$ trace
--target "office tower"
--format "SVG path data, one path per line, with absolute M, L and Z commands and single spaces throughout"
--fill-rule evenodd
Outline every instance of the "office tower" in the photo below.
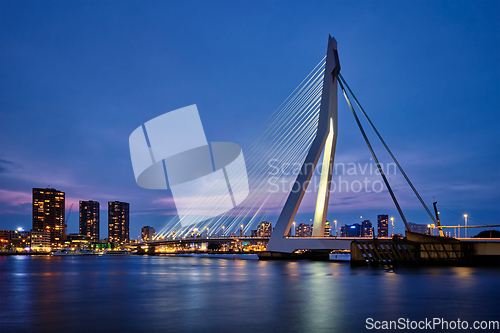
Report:
M 389 233 L 388 232 L 388 215 L 378 215 L 378 226 L 377 237 L 388 237 Z
M 361 225 L 361 237 L 372 237 L 371 228 L 372 230 L 372 224 L 370 220 L 364 220 Z
M 144 226 L 141 230 L 141 237 L 142 241 L 149 241 L 153 240 L 153 236 L 155 235 L 155 229 L 152 227 L 148 226 Z
M 264 221 L 259 224 L 257 229 L 257 233 L 259 237 L 270 237 L 272 232 L 272 226 L 271 222 L 268 222 Z
M 329 237 L 330 235 L 330 222 L 328 221 L 327 220 L 325 224 L 324 237 Z
M 108 238 L 109 242 L 116 245 L 121 244 L 127 243 L 129 240 L 129 203 L 115 201 L 113 202 L 108 202 Z
M 65 193 L 52 188 L 33 188 L 32 201 L 32 231 L 49 232 L 50 234 L 50 239 L 52 246 L 59 246 L 63 244 L 66 236 L 65 211 Z
M 99 202 L 90 200 L 88 201 L 79 201 L 79 234 L 84 235 L 90 237 L 92 243 L 97 243 L 99 240 L 100 216 L 100 207 Z

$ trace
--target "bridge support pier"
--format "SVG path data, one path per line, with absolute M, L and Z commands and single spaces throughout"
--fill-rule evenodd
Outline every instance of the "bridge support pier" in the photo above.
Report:
M 427 235 L 406 231 L 406 239 L 387 239 L 359 240 L 351 242 L 351 265 L 356 266 L 369 264 L 374 265 L 425 265 L 448 266 L 500 266 L 500 242 L 490 241 L 459 240 L 452 238 Z M 487 247 L 488 251 L 484 251 Z

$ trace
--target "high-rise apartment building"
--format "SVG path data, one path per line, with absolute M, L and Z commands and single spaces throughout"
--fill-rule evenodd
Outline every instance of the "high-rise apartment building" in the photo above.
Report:
M 378 224 L 377 237 L 388 237 L 389 234 L 388 229 L 388 215 L 378 215 Z
M 97 243 L 99 240 L 100 216 L 100 207 L 99 202 L 90 200 L 88 201 L 79 201 L 79 234 L 87 236 L 91 238 L 91 243 Z
M 51 246 L 62 246 L 66 236 L 65 211 L 65 193 L 53 188 L 33 188 L 32 201 L 32 230 L 35 231 L 46 232 L 50 233 Z
M 116 201 L 112 202 L 108 202 L 108 238 L 109 242 L 116 245 L 121 244 L 128 243 L 129 239 L 129 203 L 123 202 Z

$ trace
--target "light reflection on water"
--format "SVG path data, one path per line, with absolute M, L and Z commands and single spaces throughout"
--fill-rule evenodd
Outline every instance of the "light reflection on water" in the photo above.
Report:
M 449 320 L 497 320 L 500 309 L 500 282 L 498 269 L 474 268 L 352 268 L 346 263 L 295 261 L 226 260 L 209 258 L 129 256 L 116 257 L 104 256 L 64 257 L 20 256 L 0 257 L 0 317 L 1 331 L 39 332 L 144 332 L 195 331 L 199 332 L 272 331 L 295 332 L 355 332 L 364 330 L 366 317 L 378 320 L 396 320 L 401 317 L 416 320 L 437 317 Z

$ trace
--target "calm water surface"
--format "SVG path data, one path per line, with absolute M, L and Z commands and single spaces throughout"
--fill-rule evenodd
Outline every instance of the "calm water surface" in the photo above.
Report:
M 235 260 L 190 257 L 110 256 L 58 257 L 40 256 L 0 256 L 0 332 L 262 332 L 366 332 L 365 320 L 369 317 L 379 320 L 396 320 L 401 317 L 416 320 L 438 317 L 447 320 L 500 320 L 500 270 L 484 268 L 351 268 L 348 264 L 331 262 Z

